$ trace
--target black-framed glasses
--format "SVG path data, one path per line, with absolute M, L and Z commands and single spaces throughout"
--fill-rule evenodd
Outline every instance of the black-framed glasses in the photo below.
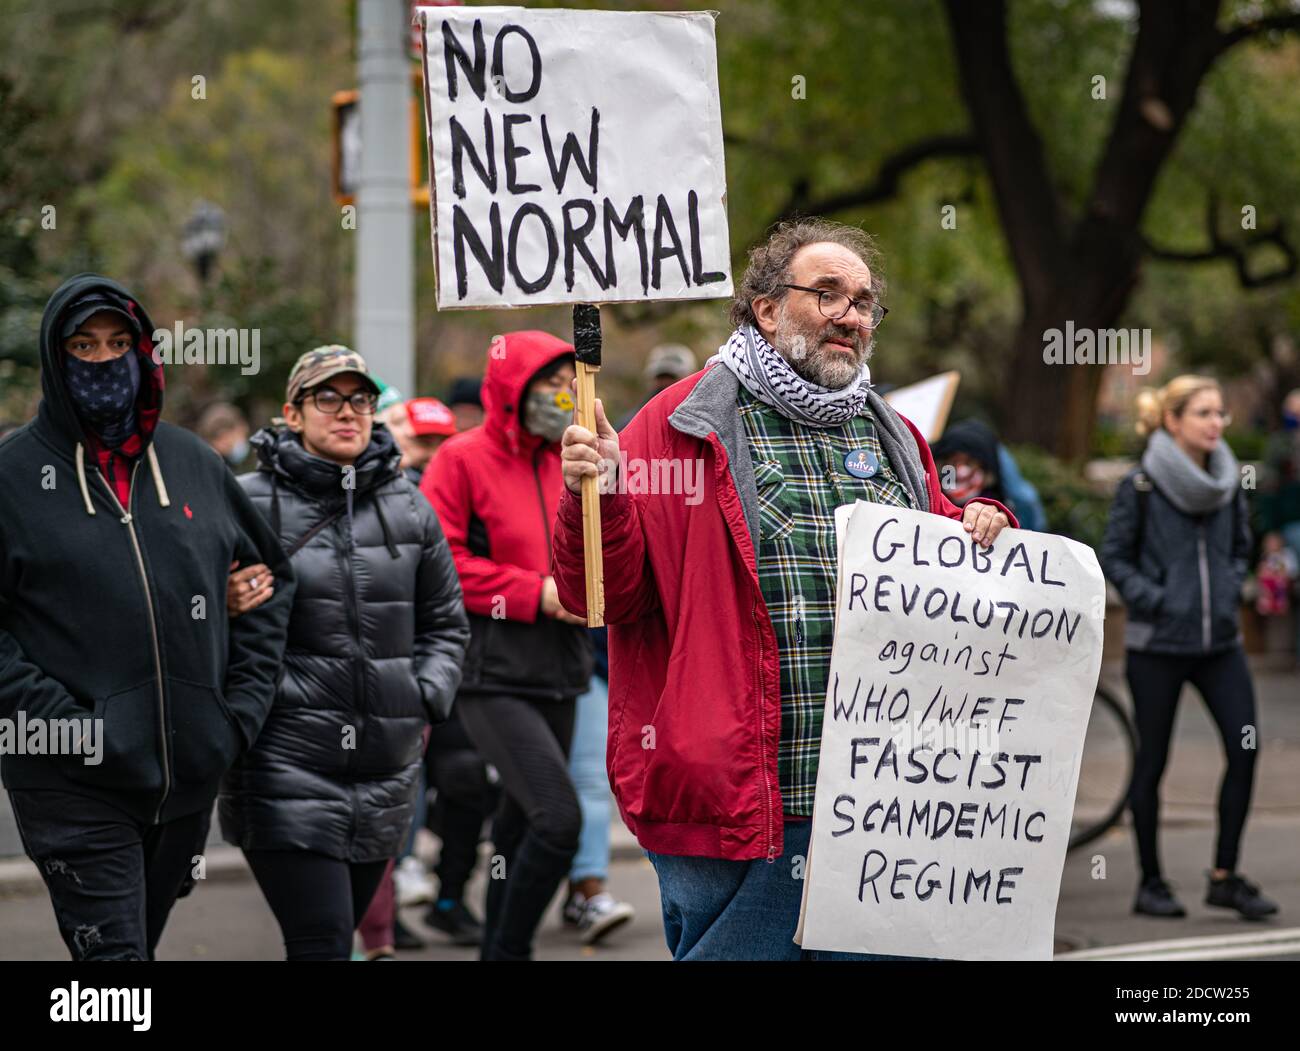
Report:
M 345 399 L 354 412 L 361 415 L 369 415 L 375 412 L 378 398 L 373 392 L 366 390 L 358 390 L 346 397 L 332 387 L 320 387 L 297 399 L 300 405 L 307 399 L 311 400 L 319 412 L 333 415 L 341 411 Z
M 855 300 L 841 292 L 783 283 L 782 287 L 816 294 L 819 298 L 819 311 L 827 318 L 838 321 L 845 317 L 851 307 L 856 308 L 859 319 L 859 327 L 869 330 L 877 328 L 889 310 L 874 299 L 864 298 Z

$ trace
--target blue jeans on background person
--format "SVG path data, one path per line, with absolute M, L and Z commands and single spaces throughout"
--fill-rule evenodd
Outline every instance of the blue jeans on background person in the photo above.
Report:
M 608 683 L 598 675 L 592 675 L 589 690 L 577 699 L 574 733 L 569 760 L 569 772 L 577 793 L 582 814 L 582 825 L 579 847 L 570 871 L 570 881 L 575 883 L 588 878 L 607 880 L 610 855 L 611 814 L 610 789 L 606 767 L 606 746 L 608 723 Z
M 803 879 L 794 877 L 794 858 L 807 859 L 812 821 L 787 820 L 784 827 L 784 851 L 780 858 L 770 864 L 765 860 L 741 861 L 647 853 L 658 874 L 666 940 L 675 960 L 775 960 L 854 961 L 915 960 L 911 957 L 801 949 L 794 941 L 803 890 Z
M 426 774 L 422 763 L 418 775 L 417 793 L 415 797 L 413 817 L 407 836 L 401 851 L 396 860 L 397 864 L 414 853 L 418 830 L 425 825 L 427 810 L 427 787 Z

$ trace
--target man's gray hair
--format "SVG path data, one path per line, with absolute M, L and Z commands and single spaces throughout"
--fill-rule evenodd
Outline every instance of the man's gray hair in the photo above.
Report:
M 748 266 L 737 289 L 730 313 L 730 320 L 736 327 L 757 322 L 751 305 L 755 299 L 763 296 L 779 301 L 789 292 L 781 285 L 791 281 L 790 264 L 796 253 L 807 245 L 826 242 L 838 244 L 855 253 L 871 269 L 873 290 L 878 300 L 884 297 L 884 281 L 880 269 L 880 254 L 872 237 L 860 228 L 818 218 L 806 218 L 783 221 L 772 228 L 765 241 L 750 251 Z

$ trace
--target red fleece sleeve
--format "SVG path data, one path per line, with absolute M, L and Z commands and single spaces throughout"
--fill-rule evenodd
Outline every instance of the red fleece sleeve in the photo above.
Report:
M 658 606 L 658 594 L 649 564 L 638 502 L 626 493 L 616 493 L 600 497 L 604 577 L 605 619 L 608 624 L 628 623 L 640 619 Z M 586 616 L 586 584 L 583 535 L 582 501 L 566 488 L 560 501 L 553 537 L 552 568 L 561 602 L 565 609 L 579 616 Z
M 469 613 L 531 623 L 537 621 L 543 578 L 541 574 L 471 553 L 467 545 L 469 524 L 473 509 L 473 494 L 465 461 L 453 447 L 440 451 L 422 477 L 420 489 L 435 509 L 454 559 L 460 580 L 465 607 Z

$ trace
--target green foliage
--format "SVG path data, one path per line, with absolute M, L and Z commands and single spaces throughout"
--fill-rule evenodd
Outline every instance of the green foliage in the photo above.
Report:
M 1234 427 L 1228 430 L 1224 437 L 1237 459 L 1242 462 L 1263 460 L 1268 452 L 1271 436 L 1266 432 L 1255 428 L 1243 429 Z
M 1093 433 L 1092 455 L 1103 458 L 1116 458 L 1135 455 L 1140 452 L 1140 442 L 1131 425 L 1125 426 L 1108 419 L 1101 419 L 1097 423 Z
M 0 68 L 19 70 L 11 80 L 0 78 L 0 132 L 9 130 L 12 114 L 22 107 L 21 136 L 0 135 L 0 199 L 6 210 L 0 230 L 0 360 L 35 348 L 36 327 L 45 299 L 62 277 L 85 268 L 107 272 L 138 294 L 158 325 L 261 327 L 263 370 L 258 376 L 242 377 L 238 368 L 174 369 L 169 376 L 168 414 L 185 421 L 193 408 L 217 397 L 278 404 L 282 397 L 286 354 L 347 335 L 352 241 L 330 196 L 330 93 L 352 84 L 351 29 L 341 5 L 308 3 L 180 5 L 153 0 L 136 0 L 66 17 L 65 2 L 0 17 Z M 181 227 L 199 199 L 217 202 L 226 213 L 227 237 L 209 296 L 203 296 L 179 246 Z M 5 399 L 30 406 L 37 373 L 9 366 L 3 378 Z M 34 257 L 17 276 L 5 237 L 11 218 L 22 225 Z M 49 231 L 37 225 L 45 204 L 57 207 L 57 227 Z M 204 76 L 202 98 L 196 97 L 192 77 Z

